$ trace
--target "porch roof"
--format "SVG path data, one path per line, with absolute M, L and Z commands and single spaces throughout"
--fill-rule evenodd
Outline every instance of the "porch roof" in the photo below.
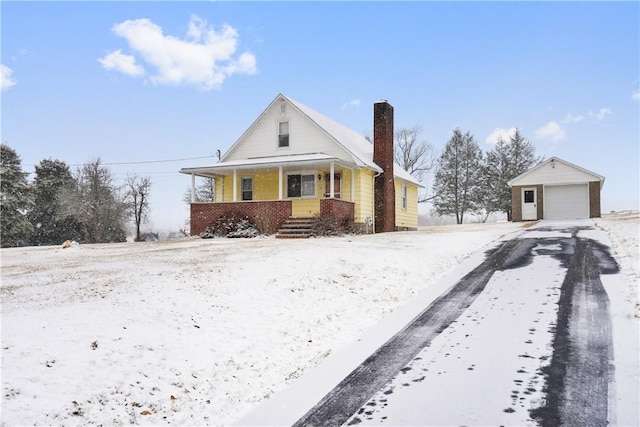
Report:
M 276 156 L 253 158 L 220 162 L 213 165 L 196 167 L 181 168 L 180 173 L 206 177 L 214 177 L 232 174 L 234 170 L 262 169 L 266 169 L 278 167 L 295 167 L 324 166 L 332 162 L 340 166 L 352 168 L 358 168 L 353 164 L 348 164 L 344 161 L 336 157 L 321 153 L 311 153 L 313 154 L 292 155 Z M 380 168 L 379 172 L 383 171 Z

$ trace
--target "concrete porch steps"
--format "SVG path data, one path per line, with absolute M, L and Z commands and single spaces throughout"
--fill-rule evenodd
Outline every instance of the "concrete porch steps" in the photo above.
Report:
M 313 232 L 312 228 L 314 219 L 309 217 L 305 218 L 293 218 L 291 217 L 284 223 L 278 231 L 275 237 L 278 238 L 308 238 L 312 236 Z

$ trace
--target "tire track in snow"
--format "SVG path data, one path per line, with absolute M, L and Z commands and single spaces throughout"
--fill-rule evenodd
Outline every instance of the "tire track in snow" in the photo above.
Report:
M 550 365 L 542 370 L 546 375 L 546 402 L 544 406 L 531 410 L 531 416 L 545 426 L 568 425 L 608 425 L 608 415 L 609 385 L 612 375 L 610 364 L 613 358 L 611 323 L 608 297 L 600 279 L 600 273 L 610 274 L 618 271 L 617 265 L 604 248 L 589 240 L 575 237 L 574 230 L 575 248 L 561 291 L 556 332 L 553 344 L 553 354 Z
M 461 279 L 446 293 L 437 299 L 412 321 L 371 355 L 332 390 L 316 405 L 294 424 L 294 427 L 328 425 L 326 426 L 342 425 L 381 388 L 389 381 L 429 343 L 456 320 L 473 302 L 482 291 L 493 274 L 517 247 L 522 244 L 522 240 L 514 239 L 507 242 L 491 253 L 483 263 Z

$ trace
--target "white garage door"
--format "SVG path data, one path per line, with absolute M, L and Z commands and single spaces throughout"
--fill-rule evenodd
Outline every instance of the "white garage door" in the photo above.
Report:
M 578 184 L 574 185 L 544 186 L 544 219 L 564 219 L 585 218 L 589 218 L 588 184 Z

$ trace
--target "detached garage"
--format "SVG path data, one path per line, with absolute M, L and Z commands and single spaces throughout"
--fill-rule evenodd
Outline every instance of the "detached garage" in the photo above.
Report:
M 512 221 L 522 221 L 544 219 L 568 219 L 601 217 L 600 191 L 604 183 L 604 177 L 556 157 L 551 157 L 538 165 L 508 182 L 512 193 Z

